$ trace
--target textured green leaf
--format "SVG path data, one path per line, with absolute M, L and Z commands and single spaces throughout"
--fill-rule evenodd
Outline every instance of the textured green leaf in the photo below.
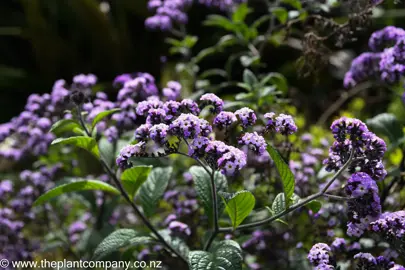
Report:
M 136 193 L 141 186 L 147 179 L 148 176 L 152 169 L 152 166 L 138 166 L 130 168 L 124 171 L 121 176 L 121 180 L 125 189 L 132 199 L 136 194 Z
M 219 243 L 212 248 L 210 252 L 204 251 L 191 251 L 188 257 L 190 270 L 241 270 L 243 260 L 242 251 L 238 243 L 234 241 L 230 240 L 224 240 Z
M 289 167 L 286 163 L 282 158 L 276 149 L 275 149 L 270 145 L 268 145 L 267 150 L 268 151 L 276 166 L 281 178 L 283 186 L 283 191 L 284 189 L 286 208 L 287 208 L 289 204 L 291 196 L 293 195 L 295 186 L 295 181 L 294 176 Z
M 197 195 L 203 204 L 205 212 L 208 218 L 211 223 L 213 220 L 213 208 L 211 186 L 211 182 L 209 174 L 200 166 L 193 166 L 190 168 L 190 172 L 193 176 L 194 182 L 196 186 Z M 226 178 L 220 172 L 215 172 L 215 181 L 217 192 L 226 192 L 228 188 L 228 184 Z M 218 210 L 219 216 L 224 211 L 225 205 L 222 199 L 218 196 L 217 200 Z
M 106 161 L 107 164 L 113 167 L 115 160 L 116 157 L 115 152 L 115 148 L 116 148 L 115 144 L 112 143 L 108 141 L 109 140 L 105 137 L 103 137 L 98 141 L 98 145 L 101 157 L 103 157 L 104 161 Z
M 144 211 L 147 216 L 151 216 L 154 212 L 157 205 L 159 201 L 163 195 L 166 189 L 172 173 L 172 167 L 166 167 L 164 168 L 154 168 L 148 176 L 147 180 L 143 183 L 140 189 L 139 194 L 140 200 Z
M 86 150 L 93 154 L 94 156 L 98 158 L 100 157 L 99 150 L 97 144 L 97 143 L 94 138 L 83 136 L 76 136 L 74 137 L 65 138 L 61 138 L 55 139 L 52 143 L 52 145 L 61 144 L 67 144 L 76 146 Z
M 34 202 L 34 206 L 42 204 L 62 194 L 72 192 L 88 190 L 100 190 L 110 192 L 116 194 L 120 194 L 120 192 L 114 187 L 104 182 L 96 180 L 85 180 L 81 181 L 73 182 L 66 184 L 60 185 L 48 191 L 42 195 Z
M 375 132 L 375 133 L 384 135 L 388 137 L 392 144 L 394 144 L 401 140 L 402 136 L 403 138 L 403 133 L 401 125 L 395 115 L 387 113 L 382 113 L 372 118 L 367 120 L 367 125 L 371 131 Z
M 63 134 L 67 132 L 72 132 L 83 135 L 84 133 L 84 131 L 81 126 L 77 121 L 70 119 L 62 119 L 53 124 L 50 130 L 50 132 L 54 133 L 55 135 L 59 135 Z
M 286 202 L 285 201 L 285 197 L 283 193 L 279 193 L 274 200 L 272 205 L 272 209 L 273 215 L 276 215 L 284 211 L 285 209 Z
M 189 248 L 182 238 L 180 238 L 172 235 L 171 231 L 167 229 L 162 230 L 158 231 L 165 240 L 168 243 L 180 254 L 186 258 L 188 257 L 189 253 Z
M 92 122 L 91 130 L 92 128 L 93 130 L 95 126 L 106 117 L 117 112 L 121 111 L 121 109 L 117 108 L 116 109 L 112 109 L 110 110 L 104 111 L 96 115 Z
M 99 244 L 94 252 L 92 260 L 98 260 L 122 248 L 131 247 L 129 246 L 140 245 L 157 241 L 149 236 L 142 235 L 142 234 L 132 229 L 120 229 L 115 231 L 109 235 Z
M 250 213 L 253 209 L 255 205 L 255 199 L 252 193 L 248 191 L 244 190 L 236 193 L 233 196 L 230 200 L 225 200 L 226 207 L 225 209 L 231 219 L 233 228 L 237 228 Z

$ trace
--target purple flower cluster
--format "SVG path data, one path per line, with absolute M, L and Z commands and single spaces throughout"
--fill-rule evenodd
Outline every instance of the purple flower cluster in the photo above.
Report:
M 270 130 L 274 130 L 278 133 L 282 134 L 283 135 L 290 135 L 296 133 L 298 129 L 291 115 L 281 114 L 277 116 L 276 116 L 275 112 L 265 113 L 264 117 L 267 121 L 266 125 L 266 129 Z
M 327 244 L 323 243 L 318 243 L 313 246 L 309 252 L 308 257 L 309 262 L 317 268 L 315 269 L 333 269 L 333 267 L 331 264 L 331 249 Z
M 354 151 L 354 155 L 351 163 L 348 170 L 353 174 L 359 167 L 361 172 L 364 172 L 371 176 L 374 180 L 380 180 L 384 179 L 387 173 L 382 162 L 382 157 L 387 149 L 384 141 L 373 133 L 369 131 L 366 125 L 358 119 L 342 117 L 332 123 L 331 128 L 335 141 L 329 150 L 329 157 L 322 162 L 326 165 L 326 171 L 336 171 L 344 165 L 348 160 L 352 151 Z
M 147 18 L 145 22 L 145 26 L 149 29 L 154 30 L 169 31 L 173 29 L 176 24 L 183 25 L 187 23 L 188 19 L 186 12 L 187 8 L 192 4 L 192 0 L 149 0 L 148 5 L 150 11 L 157 13 L 151 17 Z
M 216 116 L 212 124 L 220 129 L 226 129 L 230 127 L 233 123 L 237 122 L 237 119 L 234 113 L 225 111 L 222 111 Z
M 183 138 L 187 139 L 191 139 L 195 138 L 199 136 L 208 136 L 212 132 L 212 128 L 207 121 L 196 116 L 192 114 L 182 114 L 170 124 L 170 131 L 169 129 L 170 134 Z
M 210 112 L 214 114 L 216 114 L 220 113 L 223 109 L 224 104 L 223 100 L 214 94 L 210 93 L 206 94 L 205 94 L 200 97 L 200 101 L 202 101 L 202 106 L 208 105 L 206 106 L 212 106 L 212 108 L 210 108 Z
M 386 213 L 382 214 L 380 218 L 370 224 L 370 230 L 379 234 L 391 243 L 395 244 L 396 242 L 405 240 L 405 211 L 396 211 L 398 212 Z
M 227 11 L 231 10 L 237 5 L 248 1 L 246 0 L 198 0 L 198 2 L 208 7 L 212 7 L 221 9 L 222 10 Z
M 167 136 L 169 128 L 170 127 L 165 124 L 159 124 L 152 126 L 149 130 L 149 138 L 158 144 L 162 145 L 166 143 L 167 139 Z
M 265 140 L 265 139 L 256 132 L 252 133 L 245 133 L 239 140 L 239 145 L 246 145 L 250 147 L 253 151 L 255 153 L 258 155 L 263 155 L 266 151 L 267 144 Z
M 223 156 L 218 159 L 217 163 L 218 167 L 221 171 L 222 174 L 229 176 L 235 175 L 235 173 L 245 167 L 247 162 L 246 160 L 246 156 L 244 152 L 234 147 L 230 146 L 228 146 L 228 150 Z
M 240 122 L 243 128 L 248 128 L 246 127 L 253 126 L 256 122 L 257 118 L 255 113 L 252 109 L 245 107 L 243 108 L 238 110 L 234 113 L 237 118 Z
M 345 190 L 351 199 L 348 203 L 348 215 L 349 221 L 347 225 L 347 234 L 350 236 L 360 237 L 372 222 L 378 219 L 381 213 L 381 207 L 377 184 L 370 176 L 363 172 L 359 172 L 352 175 L 349 179 Z
M 347 87 L 352 87 L 359 83 L 368 79 L 372 79 L 390 83 L 394 83 L 398 81 L 401 76 L 405 74 L 405 30 L 393 26 L 389 26 L 373 33 L 369 40 L 369 47 L 374 52 L 367 52 L 362 54 L 353 60 L 350 70 L 346 74 L 344 80 L 344 85 Z
M 356 269 L 362 269 L 367 270 L 372 269 L 391 270 L 395 265 L 395 263 L 387 258 L 383 256 L 380 256 L 376 258 L 371 254 L 369 253 L 359 253 L 354 256 L 354 257 L 357 261 Z

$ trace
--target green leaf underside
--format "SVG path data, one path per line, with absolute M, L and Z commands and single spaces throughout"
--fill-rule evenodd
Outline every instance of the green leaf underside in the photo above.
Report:
M 135 245 L 139 245 L 151 243 L 156 242 L 156 240 L 150 236 L 146 236 L 132 229 L 118 229 L 106 237 L 98 246 L 94 252 L 92 259 L 94 260 L 98 260 L 120 249 L 130 247 Z
M 239 245 L 235 241 L 229 240 L 224 240 L 219 243 L 212 248 L 210 252 L 204 251 L 191 251 L 188 256 L 189 262 L 189 266 L 191 270 L 242 270 L 242 262 L 243 260 L 242 251 Z
M 117 108 L 116 109 L 112 109 L 110 110 L 104 111 L 96 115 L 92 122 L 92 126 L 91 129 L 93 130 L 96 125 L 106 117 L 114 113 L 121 111 L 121 109 Z
M 243 190 L 245 191 L 236 192 L 234 195 L 230 200 L 225 200 L 226 208 L 225 208 L 232 222 L 232 226 L 233 228 L 237 228 L 251 212 L 253 209 L 255 205 L 255 199 L 253 195 L 248 191 Z
M 167 167 L 165 168 L 155 168 L 151 171 L 146 180 L 141 186 L 139 193 L 139 197 L 144 211 L 147 216 L 151 216 L 155 211 L 156 206 L 163 195 L 168 185 L 172 172 L 172 167 Z
M 113 193 L 114 194 L 120 194 L 120 192 L 114 187 L 104 182 L 96 180 L 84 180 L 82 181 L 73 182 L 66 184 L 60 185 L 48 191 L 42 195 L 34 202 L 34 206 L 40 205 L 56 197 L 65 193 L 80 191 L 89 190 L 99 190 Z
M 152 169 L 152 166 L 137 166 L 131 168 L 124 171 L 121 176 L 121 180 L 125 189 L 132 198 L 134 197 L 139 189 L 143 183 L 147 180 L 148 176 Z
M 274 215 L 276 215 L 284 211 L 285 209 L 286 202 L 285 201 L 285 197 L 283 193 L 279 193 L 274 200 L 272 206 L 272 211 Z
M 193 166 L 190 168 L 190 172 L 193 176 L 194 181 L 198 197 L 203 204 L 205 212 L 208 218 L 211 223 L 213 220 L 213 206 L 211 190 L 211 182 L 209 174 L 200 166 Z M 214 178 L 216 186 L 217 192 L 226 192 L 228 188 L 228 184 L 226 178 L 220 172 L 215 172 Z M 218 196 L 217 200 L 218 210 L 218 214 L 221 215 L 225 207 L 223 200 Z
M 100 157 L 100 155 L 96 140 L 94 138 L 83 136 L 76 136 L 72 137 L 66 138 L 61 138 L 55 139 L 52 143 L 52 145 L 61 144 L 67 144 L 79 147 L 88 151 L 98 158 Z
M 289 167 L 286 163 L 282 158 L 276 149 L 275 149 L 270 145 L 268 145 L 267 150 L 269 153 L 274 162 L 279 173 L 282 181 L 284 193 L 285 195 L 285 203 L 286 208 L 287 208 L 290 202 L 290 198 L 291 198 L 294 192 L 295 185 L 295 181 L 294 176 Z
M 58 135 L 62 134 L 66 132 L 75 132 L 75 130 L 82 131 L 84 131 L 83 130 L 81 126 L 77 121 L 70 119 L 62 119 L 53 124 L 50 130 L 50 132 L 54 133 L 54 134 Z
M 382 134 L 388 137 L 392 144 L 396 143 L 403 137 L 403 133 L 401 125 L 395 115 L 387 113 L 382 113 L 366 121 L 367 125 L 371 131 L 372 131 L 378 134 Z

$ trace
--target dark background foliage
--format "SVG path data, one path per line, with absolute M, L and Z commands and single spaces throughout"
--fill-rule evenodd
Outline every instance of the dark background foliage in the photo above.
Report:
M 163 68 L 170 68 L 170 65 L 162 66 L 160 60 L 167 50 L 163 34 L 144 30 L 144 20 L 149 14 L 146 8 L 146 0 L 127 0 L 109 1 L 110 10 L 107 14 L 100 11 L 100 0 L 7 0 L 0 3 L 0 122 L 4 122 L 20 112 L 24 105 L 27 96 L 31 93 L 44 93 L 49 92 L 55 80 L 61 78 L 69 80 L 76 73 L 95 73 L 99 78 L 100 82 L 110 86 L 110 82 L 116 75 L 126 72 L 142 71 L 152 73 L 159 80 Z M 275 47 L 270 45 L 264 50 L 264 58 L 267 63 L 267 70 L 282 72 L 287 78 L 291 87 L 289 95 L 299 110 L 315 122 L 319 116 L 319 110 L 323 111 L 342 94 L 342 73 L 347 69 L 351 59 L 341 62 L 339 67 L 330 67 L 322 70 L 318 75 L 304 78 L 297 75 L 295 63 L 301 52 L 290 46 Z M 395 5 L 390 1 L 385 4 L 387 13 L 375 20 L 371 26 L 357 35 L 358 40 L 347 44 L 341 49 L 353 56 L 366 50 L 367 40 L 371 32 L 386 25 L 404 26 L 404 9 L 399 9 L 402 4 Z M 216 42 L 222 33 L 213 33 L 211 28 L 204 27 L 201 23 L 208 12 L 204 7 L 195 5 L 190 12 L 190 22 L 187 27 L 190 34 L 199 36 L 199 41 L 194 50 L 199 50 Z M 371 114 L 385 110 L 387 96 L 383 89 L 376 87 L 364 93 Z M 203 66 L 211 67 L 222 66 L 226 59 L 226 55 L 218 55 L 204 62 Z M 260 13 L 260 1 L 251 1 L 251 5 L 259 7 L 255 11 Z M 332 15 L 345 17 L 345 14 L 338 10 Z M 223 90 L 231 93 L 239 91 L 231 88 Z M 253 18 L 259 14 L 251 14 Z

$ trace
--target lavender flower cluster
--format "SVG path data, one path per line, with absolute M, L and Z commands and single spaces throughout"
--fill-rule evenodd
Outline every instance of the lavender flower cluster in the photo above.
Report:
M 357 171 L 365 172 L 376 181 L 384 179 L 387 173 L 382 162 L 382 158 L 387 149 L 385 142 L 373 133 L 369 131 L 367 127 L 364 123 L 357 119 L 343 117 L 332 122 L 331 129 L 335 139 L 335 140 L 329 151 L 329 157 L 322 162 L 326 165 L 326 171 L 336 171 L 344 165 L 348 160 L 353 151 L 353 158 L 349 168 L 349 172 L 353 173 Z
M 369 40 L 369 46 L 372 52 L 365 52 L 353 60 L 350 70 L 346 74 L 344 80 L 344 85 L 347 87 L 352 87 L 363 81 L 371 79 L 388 83 L 393 83 L 398 82 L 401 77 L 405 74 L 405 30 L 393 26 L 389 26 L 373 33 Z
M 379 219 L 375 221 L 370 224 L 370 230 L 382 236 L 386 240 L 394 245 L 396 245 L 399 241 L 399 248 L 402 249 L 405 255 L 405 247 L 403 244 L 405 241 L 405 211 L 401 211 L 393 212 L 388 212 L 381 215 Z
M 188 20 L 187 10 L 190 8 L 194 1 L 192 0 L 149 0 L 148 4 L 148 8 L 150 11 L 155 13 L 153 16 L 149 17 L 145 20 L 145 27 L 151 30 L 170 31 L 176 28 L 176 26 L 179 26 L 187 24 Z M 228 11 L 233 9 L 237 5 L 241 3 L 246 2 L 246 0 L 197 0 L 195 1 L 208 7 L 218 8 L 224 11 Z
M 233 146 L 212 138 L 213 129 L 208 121 L 198 116 L 203 108 L 209 106 L 211 114 L 216 115 L 212 123 L 220 129 L 239 123 L 244 130 L 256 124 L 257 117 L 254 111 L 246 107 L 238 110 L 234 113 L 222 111 L 224 103 L 220 98 L 213 94 L 206 94 L 200 97 L 200 105 L 190 99 L 185 99 L 180 102 L 172 100 L 164 102 L 156 99 L 140 102 L 136 109 L 137 114 L 146 117 L 146 123 L 138 128 L 135 132 L 135 137 L 139 142 L 134 145 L 128 145 L 122 149 L 117 159 L 117 165 L 124 169 L 131 165 L 130 157 L 150 155 L 155 151 L 163 148 L 165 153 L 158 152 L 157 155 L 165 155 L 176 152 L 181 142 L 185 141 L 188 147 L 188 156 L 204 160 L 214 169 L 218 169 L 225 175 L 234 175 L 247 165 L 247 158 L 244 152 Z M 248 146 L 258 156 L 265 155 L 267 143 L 264 138 L 256 132 L 246 132 L 238 140 L 238 146 Z M 276 118 L 278 132 L 286 135 L 291 134 L 297 130 L 292 116 L 282 114 Z M 170 136 L 177 138 L 178 142 L 174 147 L 168 142 Z M 154 146 L 150 149 L 148 141 L 154 141 Z
M 370 176 L 365 173 L 360 172 L 352 175 L 349 179 L 346 188 L 346 192 L 350 197 L 352 199 L 348 201 L 348 216 L 349 220 L 347 234 L 350 236 L 360 237 L 372 222 L 378 219 L 381 213 L 380 199 L 378 193 L 378 188 L 376 183 Z

